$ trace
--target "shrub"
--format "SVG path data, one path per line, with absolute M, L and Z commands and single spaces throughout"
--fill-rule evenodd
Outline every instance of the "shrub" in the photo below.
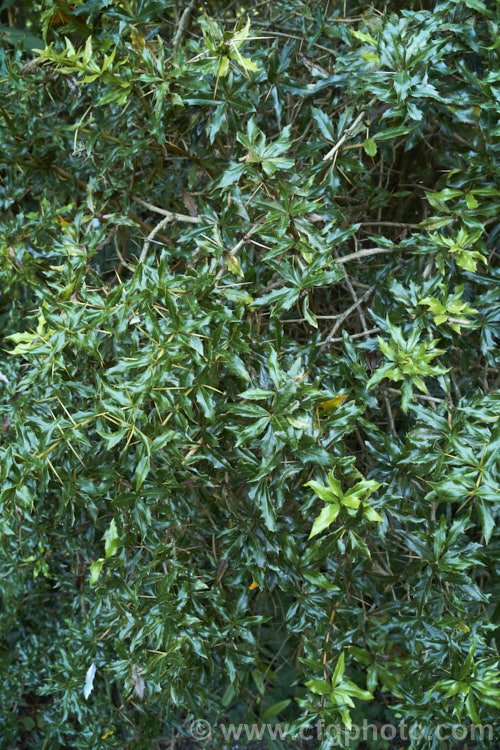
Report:
M 288 721 L 292 732 L 318 721 L 346 727 L 338 746 L 348 746 L 351 724 L 416 722 L 430 735 L 405 742 L 410 747 L 440 748 L 436 725 L 493 725 L 498 701 L 497 645 L 499 380 L 498 159 L 498 5 L 480 0 L 363 6 L 281 0 L 275 3 L 183 3 L 49 0 L 2 5 L 1 302 L 1 581 L 2 747 L 58 748 L 165 747 L 200 717 L 213 723 L 214 735 L 204 746 L 223 747 L 219 722 Z M 367 739 L 362 747 L 389 747 L 389 741 Z M 495 747 L 488 735 L 468 747 Z

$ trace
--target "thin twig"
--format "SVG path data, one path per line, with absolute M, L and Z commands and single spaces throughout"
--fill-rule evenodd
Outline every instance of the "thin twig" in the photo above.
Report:
M 365 257 L 377 254 L 399 251 L 399 247 L 375 248 L 367 248 L 345 256 L 341 256 L 335 259 L 337 264 L 342 265 L 350 261 L 361 257 Z
M 323 161 L 327 161 L 333 158 L 342 145 L 349 136 L 354 129 L 359 123 L 365 115 L 365 111 L 363 110 L 354 121 L 349 128 L 345 131 L 343 136 L 339 140 L 323 158 Z
M 184 10 L 181 17 L 172 43 L 173 55 L 175 56 L 177 52 L 181 42 L 192 12 L 194 7 L 196 4 L 196 0 L 192 0 Z
M 442 399 L 430 396 L 429 395 L 417 392 L 414 392 L 414 397 L 422 400 L 432 402 L 430 403 L 442 404 L 445 402 L 445 398 Z M 396 395 L 401 395 L 401 390 L 389 387 L 386 390 L 391 393 L 398 394 Z
M 153 228 L 146 238 L 140 255 L 138 261 L 139 264 L 144 263 L 152 240 L 153 240 L 157 233 L 161 231 L 171 220 L 171 216 L 166 216 Z
M 288 33 L 282 32 L 270 31 L 266 29 L 266 34 L 271 37 L 282 37 L 288 39 L 293 39 L 302 42 L 304 41 L 304 38 L 299 36 Z M 335 50 L 322 45 L 316 42 L 312 42 L 312 46 L 323 51 L 332 56 L 336 54 Z M 253 24 L 255 26 L 265 26 L 266 24 L 254 21 Z
M 385 402 L 389 423 L 390 430 L 393 436 L 397 437 L 397 434 L 391 408 L 390 401 L 388 395 L 386 391 L 383 391 L 383 397 Z
M 350 338 L 353 339 L 361 338 L 378 332 L 381 330 L 379 327 L 377 327 L 355 334 L 350 334 Z M 343 341 L 343 337 L 338 337 L 329 340 L 330 344 L 339 342 Z
M 345 131 L 343 135 L 327 154 L 323 157 L 323 161 L 327 161 L 335 157 L 336 154 L 342 145 L 345 141 L 353 132 L 357 126 L 366 114 L 366 110 L 363 110 L 347 129 Z M 368 104 L 367 110 L 375 100 L 376 99 L 372 99 Z
M 322 348 L 331 341 L 340 326 L 349 315 L 355 310 L 365 301 L 367 300 L 374 290 L 376 286 L 372 286 L 352 305 L 340 315 L 331 330 L 327 337 L 323 342 L 318 344 Z M 365 331 L 366 334 L 366 328 Z
M 419 224 L 405 223 L 400 222 L 384 221 L 369 221 L 365 222 L 361 222 L 361 226 L 386 226 L 400 228 L 419 228 Z
M 357 313 L 360 319 L 361 325 L 365 332 L 368 328 L 363 310 L 360 306 L 361 301 L 358 297 L 350 280 L 346 274 L 345 279 L 346 284 L 353 299 L 356 304 Z
M 344 315 L 344 312 L 339 314 L 331 315 L 324 315 L 314 314 L 314 317 L 318 320 L 336 320 Z M 284 323 L 299 323 L 308 322 L 308 319 L 304 317 L 300 318 L 283 318 L 282 321 Z
M 163 226 L 170 221 L 180 221 L 193 224 L 197 224 L 201 223 L 201 219 L 199 217 L 195 217 L 166 210 L 147 202 L 136 196 L 129 196 L 132 200 L 153 212 L 163 216 L 168 220 L 163 225 Z
M 346 273 L 344 280 L 352 297 L 354 301 L 358 306 L 357 310 L 361 323 L 363 329 L 365 332 L 368 328 L 364 314 L 362 310 L 359 305 L 358 297 L 351 281 L 348 275 Z M 357 252 L 358 247 L 358 243 L 356 238 L 354 236 L 355 247 Z M 335 253 L 335 257 L 338 258 L 338 253 L 334 251 Z
M 129 270 L 133 272 L 134 270 L 132 266 L 124 259 L 119 249 L 117 233 L 115 231 L 113 239 L 114 241 L 115 250 L 120 262 L 120 265 Z

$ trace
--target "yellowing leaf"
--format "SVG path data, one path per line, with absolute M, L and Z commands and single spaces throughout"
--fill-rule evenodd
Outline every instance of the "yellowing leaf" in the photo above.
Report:
M 37 334 L 22 333 L 18 333 L 5 337 L 13 341 L 18 345 L 12 350 L 7 351 L 8 354 L 14 355 L 23 354 L 29 351 L 31 347 L 32 343 L 36 342 L 39 338 Z
M 243 277 L 243 273 L 238 260 L 235 256 L 231 255 L 227 255 L 225 258 L 225 263 L 230 273 L 239 277 Z
M 249 590 L 253 590 L 259 587 L 258 586 L 258 585 L 254 579 L 253 578 L 251 585 L 249 586 Z
M 319 404 L 319 408 L 323 410 L 326 413 L 330 413 L 338 408 L 349 398 L 349 394 L 339 394 L 333 398 L 324 401 Z
M 260 69 L 256 63 L 249 58 L 242 56 L 238 54 L 237 56 L 233 56 L 232 55 L 233 59 L 237 59 L 240 64 L 244 69 L 248 71 L 255 72 L 259 71 Z
M 374 52 L 368 52 L 361 55 L 361 57 L 366 61 L 375 65 L 381 64 L 380 63 L 380 59 L 378 55 Z
M 133 27 L 130 32 L 131 40 L 133 46 L 140 49 L 146 47 L 146 42 L 143 36 L 140 31 Z
M 235 45 L 239 47 L 242 42 L 246 40 L 249 34 L 250 30 L 250 17 L 248 17 L 244 26 L 241 26 L 232 37 L 232 41 Z
M 220 78 L 226 76 L 229 70 L 230 61 L 229 57 L 225 56 L 220 59 L 218 67 L 217 74 Z
M 374 46 L 377 46 L 377 42 L 370 34 L 355 30 L 350 30 L 353 36 L 362 42 L 367 43 Z

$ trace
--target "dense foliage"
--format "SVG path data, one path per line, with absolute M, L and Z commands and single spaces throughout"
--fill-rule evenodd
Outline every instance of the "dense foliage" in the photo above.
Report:
M 290 721 L 296 729 L 321 719 L 327 724 L 416 721 L 431 732 L 411 747 L 441 748 L 432 727 L 495 723 L 499 701 L 498 664 L 499 454 L 499 65 L 498 4 L 484 0 L 336 5 L 328 0 L 256 2 L 125 0 L 7 2 L 1 5 L 0 323 L 1 488 L 0 731 L 2 748 L 161 748 L 188 733 L 192 719 L 209 719 L 215 734 L 203 747 L 224 747 L 215 729 L 219 721 Z M 358 747 L 390 747 L 380 738 Z M 495 747 L 488 737 L 467 747 Z

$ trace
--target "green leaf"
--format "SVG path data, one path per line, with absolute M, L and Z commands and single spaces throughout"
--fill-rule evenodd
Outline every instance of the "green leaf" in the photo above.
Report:
M 274 391 L 257 388 L 249 389 L 244 391 L 240 394 L 240 398 L 248 400 L 266 400 L 271 397 L 275 395 Z
M 340 505 L 337 503 L 332 503 L 324 508 L 314 522 L 308 539 L 310 539 L 320 533 L 336 520 L 340 510 Z
M 338 586 L 334 584 L 330 583 L 326 576 L 321 573 L 314 571 L 303 571 L 303 575 L 305 579 L 314 585 L 327 590 L 336 591 L 340 590 Z
M 136 467 L 135 474 L 135 488 L 137 492 L 144 482 L 150 470 L 150 456 L 146 453 L 140 460 Z
M 341 717 L 344 724 L 349 732 L 351 731 L 352 727 L 352 720 L 349 711 L 346 709 L 341 709 L 340 712 Z
M 369 156 L 373 157 L 376 155 L 377 151 L 377 145 L 374 139 L 373 138 L 366 139 L 363 145 L 365 151 Z
M 334 670 L 332 676 L 332 684 L 334 688 L 338 686 L 342 681 L 343 676 L 345 671 L 345 654 L 343 650 L 338 659 Z
M 241 164 L 233 163 L 225 170 L 223 176 L 219 181 L 217 187 L 222 188 L 227 187 L 234 184 L 238 181 L 245 171 L 245 165 Z
M 263 713 L 261 718 L 265 721 L 269 719 L 282 713 L 287 706 L 291 703 L 291 699 L 286 699 L 272 705 Z
M 483 534 L 485 538 L 485 544 L 488 544 L 491 539 L 495 526 L 495 522 L 492 511 L 488 503 L 481 499 L 479 499 L 477 503 L 478 512 L 480 517 Z
M 344 690 L 350 695 L 357 698 L 364 700 L 372 700 L 374 696 L 368 691 L 359 688 L 356 684 L 349 680 L 344 680 L 339 687 L 338 690 Z
M 478 202 L 473 193 L 466 193 L 465 196 L 466 203 L 468 208 L 472 210 L 476 209 L 478 206 Z
M 408 135 L 412 131 L 414 126 L 408 125 L 397 125 L 399 126 L 394 126 L 373 134 L 372 136 L 373 140 L 378 141 L 390 140 L 404 135 Z
M 116 552 L 120 545 L 120 539 L 117 528 L 116 523 L 113 518 L 105 535 L 105 554 L 106 558 L 113 556 Z M 101 561 L 97 561 L 96 565 Z M 100 567 L 99 570 L 100 573 Z
M 265 687 L 262 674 L 258 669 L 256 669 L 252 671 L 252 677 L 258 690 L 261 695 L 264 695 L 265 691 Z
M 311 110 L 313 117 L 316 122 L 323 137 L 329 141 L 334 142 L 336 138 L 335 133 L 331 119 L 321 110 L 315 107 L 312 107 Z
M 383 517 L 372 507 L 364 503 L 363 508 L 363 517 L 367 519 L 368 521 L 373 522 L 383 522 Z
M 306 687 L 312 692 L 319 695 L 328 695 L 331 691 L 331 687 L 326 681 L 317 679 L 312 679 L 305 683 Z
M 331 492 L 334 493 L 334 496 L 339 499 L 343 497 L 342 489 L 342 485 L 340 481 L 335 478 L 333 470 L 328 473 L 328 485 Z
M 0 37 L 10 44 L 15 44 L 20 43 L 24 51 L 29 52 L 41 52 L 46 47 L 42 39 L 32 34 L 28 31 L 23 29 L 18 29 L 11 26 L 0 24 Z
M 95 584 L 99 578 L 104 562 L 104 558 L 101 558 L 92 562 L 90 566 L 90 584 L 91 586 Z
M 335 502 L 338 497 L 338 494 L 336 494 L 336 488 L 326 487 L 322 485 L 318 482 L 312 480 L 304 485 L 306 487 L 311 487 L 315 493 L 318 497 L 326 502 Z

